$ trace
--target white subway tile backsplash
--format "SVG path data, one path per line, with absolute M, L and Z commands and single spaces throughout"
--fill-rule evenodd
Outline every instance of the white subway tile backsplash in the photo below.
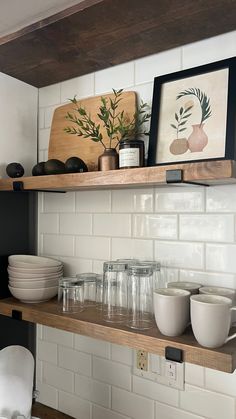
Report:
M 218 244 L 206 244 L 206 269 L 208 270 L 229 273 L 236 273 L 236 260 L 235 256 L 236 252 L 236 245 Z
M 131 215 L 127 214 L 94 214 L 93 221 L 93 234 L 100 236 L 110 236 L 127 237 L 131 236 Z
M 167 405 L 156 402 L 155 404 L 156 410 L 156 414 L 155 419 L 205 419 L 205 417 L 196 415 Z
M 133 392 L 145 397 L 165 403 L 169 404 L 173 406 L 178 406 L 179 392 L 177 389 L 169 388 L 171 387 L 164 386 L 158 383 L 153 382 L 149 380 L 135 376 L 133 376 Z
M 181 242 L 164 242 L 155 241 L 155 258 L 165 265 L 166 262 L 169 265 L 178 268 L 201 269 L 203 268 L 204 258 L 204 251 L 203 244 L 199 243 Z
M 235 417 L 235 406 L 234 399 L 230 397 L 217 393 L 212 392 L 196 387 L 191 386 L 187 384 L 185 386 L 185 391 L 180 391 L 180 407 L 191 412 L 210 419 L 223 419 L 221 418 L 234 419 Z
M 98 340 L 85 336 L 75 334 L 75 342 L 74 346 L 77 350 L 98 356 L 104 358 L 110 358 L 110 343 L 104 341 Z
M 69 213 L 60 214 L 60 223 L 59 221 L 60 234 L 86 235 L 90 235 L 92 232 L 92 215 L 90 214 L 85 214 L 79 213 L 81 214 L 75 213 L 77 214 Z
M 37 401 L 45 405 L 55 409 L 58 409 L 58 391 L 56 388 L 41 382 L 42 381 L 37 381 L 36 384 L 36 388 L 39 392 L 39 397 L 38 395 Z
M 104 407 L 109 407 L 110 403 L 110 386 L 106 384 L 96 381 L 90 378 L 84 377 L 82 377 L 76 374 L 75 377 L 75 393 L 82 398 L 85 399 L 89 400 L 95 403 Z
M 95 73 L 95 94 L 101 94 L 111 92 L 112 88 L 117 89 L 128 87 L 134 85 L 134 62 L 129 62 L 124 64 L 118 65 L 114 67 L 110 67 L 104 70 L 99 71 Z
M 177 215 L 145 214 L 146 215 L 138 214 L 133 214 L 133 235 L 136 237 L 152 238 L 171 239 L 177 239 Z
M 206 370 L 202 367 L 194 364 L 186 363 L 185 364 L 185 382 L 187 382 L 189 384 L 201 387 L 204 387 L 205 371 Z
M 112 259 L 114 260 L 118 258 L 132 258 L 149 259 L 153 260 L 153 243 L 151 240 L 129 239 L 112 238 Z
M 119 364 L 115 362 L 99 358 L 93 357 L 93 377 L 98 380 L 115 386 L 121 387 L 127 390 L 131 390 L 131 371 L 130 367 L 125 365 Z
M 236 185 L 225 185 L 223 186 L 216 186 L 208 188 L 207 187 L 206 194 L 206 211 L 211 212 L 236 212 Z
M 66 332 L 58 329 L 45 326 L 43 326 L 43 339 L 46 341 L 56 343 L 60 345 L 66 346 L 69 347 L 73 347 L 74 342 L 73 338 L 73 334 L 70 332 Z
M 37 343 L 37 355 L 38 359 L 42 361 L 46 361 L 52 364 L 57 364 L 57 344 L 41 340 L 38 340 Z
M 115 387 L 112 387 L 112 409 L 120 413 L 131 417 L 137 419 L 142 419 L 146 418 L 150 419 L 154 419 L 154 402 L 152 400 L 132 393 Z
M 93 404 L 92 411 L 92 419 L 132 419 L 125 416 L 121 415 L 113 411 L 104 408 L 100 406 L 94 405 Z
M 41 233 L 59 233 L 59 215 L 57 214 L 40 213 L 39 216 L 39 229 Z
M 60 257 L 60 259 L 63 263 L 63 271 L 65 276 L 67 276 L 74 275 L 78 273 L 91 272 L 93 271 L 93 265 L 92 260 L 82 259 L 74 257 L 75 258 L 69 257 Z
M 62 255 L 69 256 L 73 256 L 74 254 L 74 239 L 72 236 L 68 236 L 62 235 L 64 236 L 54 234 L 54 235 L 45 234 L 44 236 L 43 243 L 43 253 L 46 255 L 58 256 Z
M 203 285 L 216 286 L 220 286 L 232 288 L 236 288 L 236 275 L 232 274 L 220 273 L 215 273 L 205 272 L 186 270 L 180 270 L 180 281 L 188 281 L 195 282 L 199 283 Z
M 153 87 L 153 81 L 146 83 L 137 85 L 131 88 L 131 90 L 135 91 L 137 95 L 138 102 L 140 103 L 141 101 L 148 104 L 151 108 L 152 103 Z
M 103 213 L 110 212 L 111 210 L 111 192 L 109 191 L 80 191 L 76 192 L 76 212 L 82 212 L 87 213 L 85 212 L 94 213 Z
M 155 211 L 159 213 L 160 212 L 172 212 L 176 213 L 181 212 L 204 212 L 204 189 L 200 187 L 193 189 L 189 186 L 188 188 L 180 186 L 181 187 L 156 188 L 155 193 Z
M 67 393 L 63 391 L 59 391 L 59 398 L 58 405 L 59 411 L 60 411 L 76 419 L 90 419 L 90 413 L 91 407 L 89 402 L 78 397 L 72 394 Z
M 74 373 L 72 373 L 72 372 L 51 364 L 44 362 L 43 365 L 43 381 L 47 384 L 52 386 L 58 389 L 63 390 L 70 393 L 73 393 L 74 389 Z
M 64 212 L 66 213 L 70 213 L 75 211 L 75 193 L 73 192 L 68 192 L 66 193 L 45 193 L 44 196 L 44 212 L 60 213 Z
M 135 61 L 135 83 L 138 84 L 153 81 L 154 78 L 158 76 L 174 72 L 181 70 L 181 48 L 174 49 L 163 52 L 146 57 L 139 59 Z
M 52 105 L 60 104 L 60 84 L 58 83 L 59 84 L 55 84 L 42 88 L 39 89 L 39 107 L 46 107 Z
M 89 258 L 94 259 L 99 259 L 106 260 L 110 259 L 110 238 L 105 237 L 83 236 L 77 236 L 76 239 L 76 256 L 79 257 L 89 259 Z
M 62 346 L 59 346 L 58 351 L 58 363 L 59 367 L 81 374 L 84 376 L 91 376 L 92 368 L 92 359 L 90 354 L 88 354 Z
M 196 67 L 208 63 L 216 61 L 235 56 L 236 54 L 236 31 L 227 33 L 197 42 L 184 46 L 183 47 L 183 68 Z
M 66 102 L 70 99 L 74 98 L 75 94 L 77 99 L 78 100 L 82 98 L 86 98 L 94 95 L 94 73 L 91 73 L 80 77 L 74 78 L 61 83 L 61 103 Z
M 231 396 L 236 397 L 236 371 L 232 374 L 226 374 L 220 371 L 210 369 L 206 368 L 205 371 L 206 376 L 205 383 L 206 388 L 217 392 L 226 394 Z
M 197 215 L 189 214 L 187 215 L 180 215 L 179 224 L 179 236 L 181 240 L 188 240 L 222 242 L 234 242 L 234 215 L 217 215 L 213 214 L 209 215 Z
M 45 128 L 51 128 L 52 121 L 55 109 L 59 108 L 58 107 L 58 105 L 54 105 L 56 106 L 52 106 L 45 108 L 45 112 L 44 123 Z
M 144 189 L 138 190 L 132 189 L 130 190 L 112 190 L 112 212 L 116 212 L 120 213 L 121 212 L 125 213 L 130 212 L 153 212 L 153 189 Z
M 43 108 L 39 108 L 38 113 L 38 129 L 42 129 L 45 128 L 45 122 L 44 118 L 45 114 L 45 109 Z
M 133 350 L 125 346 L 115 345 L 117 344 L 112 344 L 111 347 L 111 359 L 114 361 L 122 363 L 127 365 L 132 366 L 133 362 Z
M 38 148 L 41 149 L 48 149 L 50 133 L 50 129 L 48 128 L 44 128 L 46 129 L 40 129 L 38 135 Z

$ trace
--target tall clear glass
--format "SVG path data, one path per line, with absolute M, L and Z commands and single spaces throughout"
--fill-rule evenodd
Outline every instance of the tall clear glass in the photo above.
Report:
M 161 288 L 162 287 L 161 278 L 161 265 L 159 262 L 151 260 L 143 260 L 145 261 L 140 261 L 139 264 L 145 266 L 149 266 L 152 268 L 153 272 L 153 289 Z
M 153 270 L 151 266 L 139 265 L 129 266 L 128 271 L 128 295 L 127 326 L 133 329 L 142 330 L 150 329 L 154 325 L 153 308 Z
M 103 307 L 102 305 L 103 318 L 106 322 L 121 323 L 125 323 L 127 315 L 127 264 L 120 262 L 114 261 L 104 262 L 103 288 Z

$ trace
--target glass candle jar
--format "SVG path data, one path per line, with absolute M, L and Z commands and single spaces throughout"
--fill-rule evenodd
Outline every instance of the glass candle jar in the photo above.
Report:
M 119 146 L 119 168 L 132 168 L 143 167 L 144 165 L 144 141 L 142 140 L 135 139 L 131 140 L 125 139 L 120 141 Z

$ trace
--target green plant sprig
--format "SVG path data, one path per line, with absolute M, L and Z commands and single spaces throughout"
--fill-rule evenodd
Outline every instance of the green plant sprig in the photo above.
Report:
M 102 121 L 102 125 L 105 129 L 109 140 L 110 149 L 113 141 L 116 141 L 115 149 L 117 147 L 120 141 L 124 138 L 128 138 L 139 135 L 150 135 L 146 131 L 142 131 L 142 125 L 148 121 L 151 115 L 148 111 L 147 113 L 148 105 L 142 102 L 135 112 L 131 121 L 127 117 L 124 110 L 118 112 L 118 107 L 119 103 L 122 99 L 122 95 L 123 89 L 117 90 L 113 89 L 114 98 L 109 98 L 101 97 L 101 104 L 99 108 L 99 113 L 97 113 L 98 118 Z M 77 115 L 67 111 L 65 118 L 69 121 L 77 126 L 63 128 L 69 134 L 80 136 L 84 138 L 89 138 L 96 142 L 99 142 L 106 148 L 101 130 L 101 124 L 95 124 L 90 115 L 83 106 L 79 106 L 75 95 L 74 98 L 69 100 L 75 105 L 74 111 L 79 114 Z
M 206 93 L 202 92 L 199 88 L 190 88 L 181 92 L 177 95 L 176 99 L 178 99 L 184 96 L 188 95 L 192 95 L 196 97 L 199 101 L 201 108 L 202 113 L 200 125 L 202 125 L 204 121 L 205 121 L 212 115 L 211 111 L 210 102 L 210 98 L 207 97 Z
M 185 131 L 187 128 L 183 126 L 187 123 L 187 119 L 192 115 L 189 112 L 193 106 L 193 105 L 190 106 L 185 109 L 186 108 L 182 107 L 180 108 L 179 113 L 175 113 L 175 117 L 176 123 L 174 124 L 171 123 L 170 126 L 176 130 L 177 140 L 178 138 L 179 133 Z

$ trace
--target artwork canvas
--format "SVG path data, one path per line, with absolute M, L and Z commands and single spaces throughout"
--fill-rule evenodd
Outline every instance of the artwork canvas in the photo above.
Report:
M 233 115 L 229 116 L 229 104 L 235 110 L 235 105 L 230 98 L 230 90 L 232 83 L 232 67 L 235 63 L 235 58 L 197 68 L 155 78 L 149 154 L 149 165 L 158 164 L 166 164 L 180 162 L 199 161 L 211 159 L 234 158 L 232 138 L 227 142 L 227 136 L 233 133 Z

